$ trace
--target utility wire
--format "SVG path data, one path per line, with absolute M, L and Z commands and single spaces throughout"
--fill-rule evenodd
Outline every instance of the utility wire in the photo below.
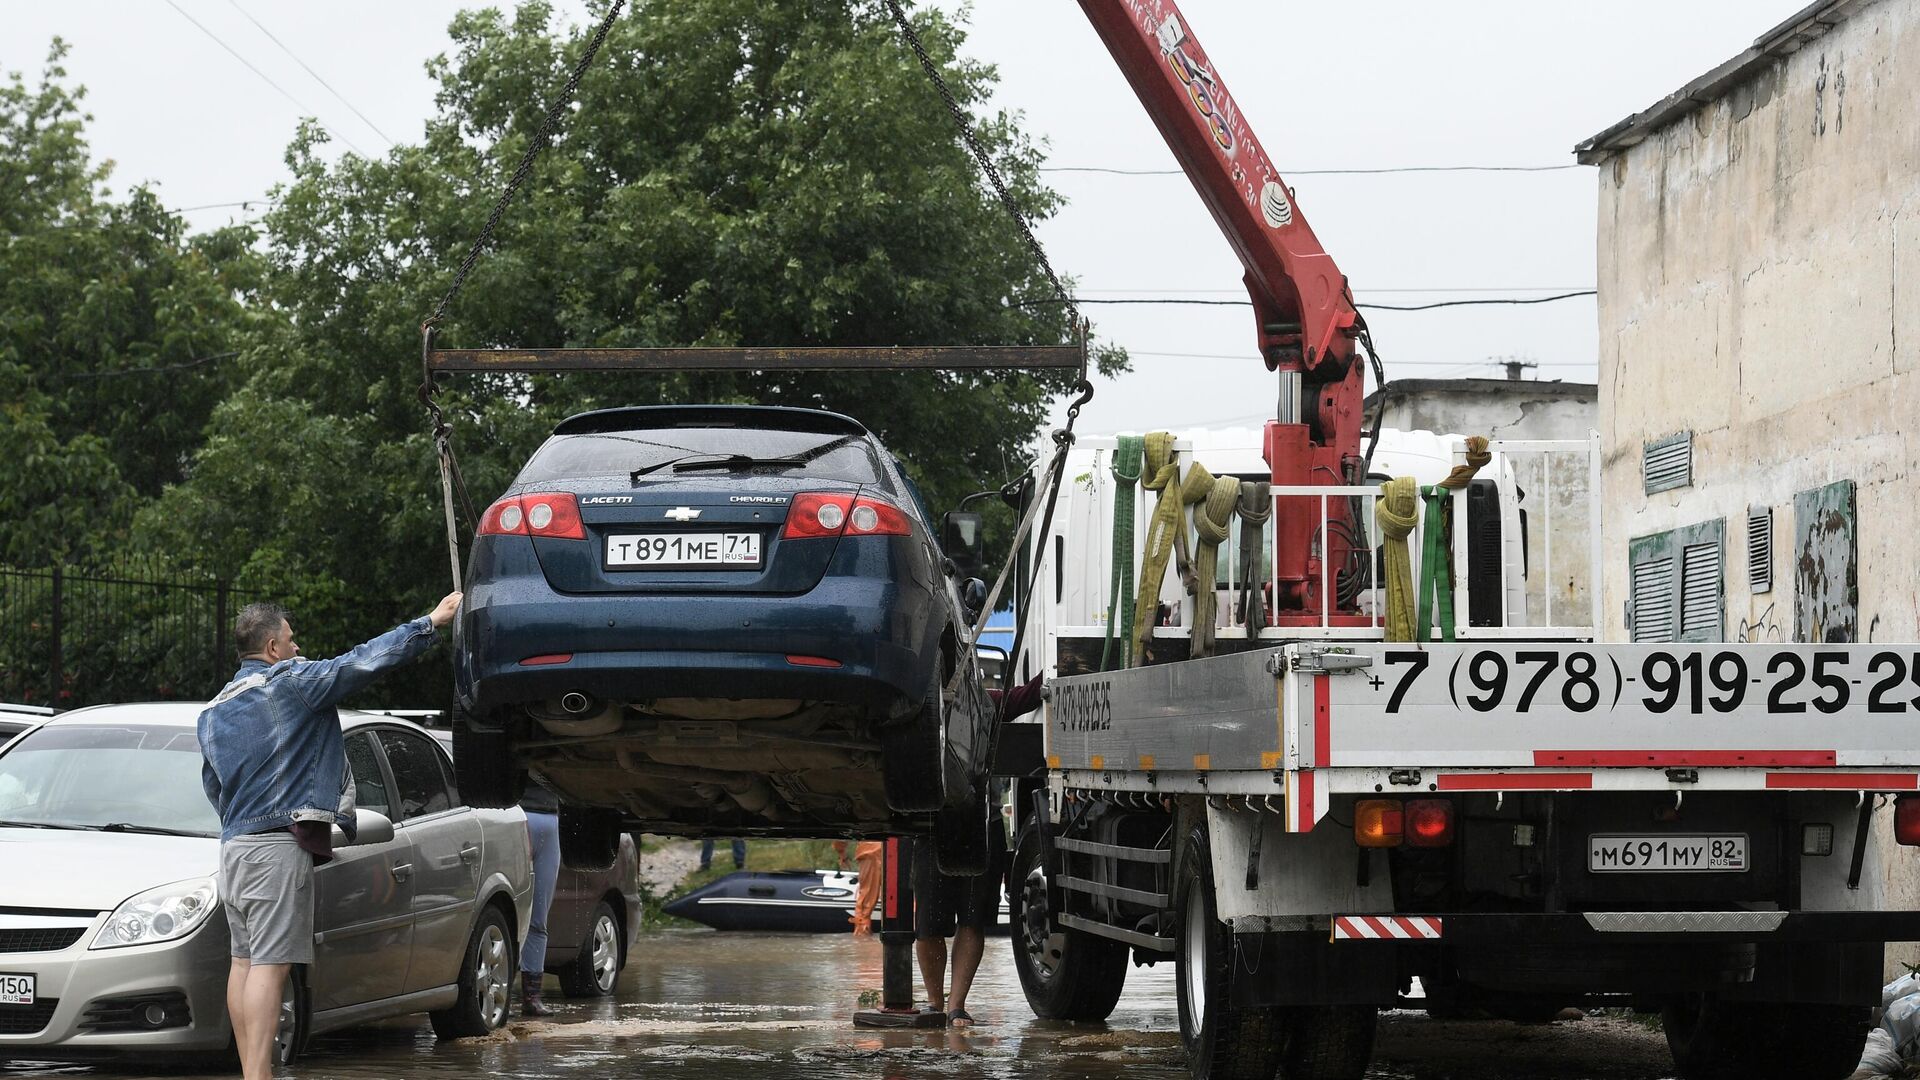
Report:
M 320 119 L 316 111 L 308 107 L 246 58 L 191 15 L 174 0 L 165 0 L 169 6 L 297 107 L 306 115 L 313 117 L 316 122 L 331 135 L 338 138 L 354 151 L 365 156 L 365 152 L 344 135 L 337 131 Z
M 1393 305 L 1373 303 L 1354 303 L 1355 308 L 1394 311 L 1421 311 L 1464 306 L 1536 305 L 1580 297 L 1596 295 L 1596 290 L 1589 289 L 1533 298 L 1508 297 L 1443 301 L 1418 305 Z M 1221 300 L 1171 297 L 1159 298 L 1082 298 L 1078 302 L 1082 304 L 1113 305 L 1168 305 L 1252 307 L 1251 300 Z M 1060 302 L 1056 299 L 1047 298 L 1017 302 L 1016 306 L 1029 307 Z
M 1481 165 L 1409 166 L 1365 168 L 1277 169 L 1282 176 L 1332 175 L 1374 175 L 1412 173 L 1437 173 L 1460 172 L 1489 173 L 1513 172 L 1518 173 L 1562 171 L 1587 167 L 1576 163 L 1554 165 L 1512 166 Z M 1128 176 L 1185 176 L 1184 169 L 1136 169 L 1088 166 L 1041 166 L 1038 172 L 1089 173 Z
M 1474 287 L 1436 286 L 1410 287 L 1369 287 L 1360 291 L 1368 294 L 1385 293 L 1490 293 L 1495 294 L 1533 292 L 1567 292 L 1594 289 L 1592 285 L 1534 285 L 1528 286 Z M 1244 287 L 1239 289 L 1225 288 L 1196 289 L 1192 288 L 1128 288 L 1078 289 L 1081 294 L 1151 294 L 1157 296 L 1166 296 L 1187 294 L 1240 295 L 1245 293 Z
M 1142 350 L 1127 348 L 1128 355 L 1164 358 L 1199 359 L 1212 359 L 1253 362 L 1258 358 L 1253 354 L 1220 354 Z M 1393 365 L 1396 369 L 1404 367 L 1436 367 L 1459 368 L 1499 365 L 1505 362 L 1492 360 L 1471 362 L 1441 361 L 1416 361 L 1395 361 Z M 1532 362 L 1539 367 L 1592 368 L 1596 362 L 1589 361 Z
M 59 381 L 108 378 L 125 376 L 159 374 L 189 369 L 240 355 L 238 349 L 199 357 L 183 362 L 169 365 L 74 372 L 49 372 L 44 377 L 51 381 Z
M 227 1 L 277 46 L 291 58 L 317 82 L 350 110 L 391 147 L 396 144 L 376 124 L 333 87 L 316 71 L 235 0 Z

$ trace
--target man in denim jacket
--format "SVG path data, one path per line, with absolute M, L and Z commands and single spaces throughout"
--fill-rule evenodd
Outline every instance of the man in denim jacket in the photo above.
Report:
M 196 729 L 204 758 L 203 784 L 222 821 L 220 891 L 232 937 L 227 1002 L 244 1075 L 249 1080 L 271 1077 L 271 1051 L 284 984 L 292 964 L 310 963 L 313 956 L 313 866 L 331 859 L 331 829 L 337 823 L 350 838 L 354 834 L 353 794 L 336 705 L 383 673 L 423 653 L 455 615 L 462 594 L 448 594 L 429 615 L 401 625 L 331 660 L 301 659 L 283 608 L 260 602 L 241 609 L 234 626 L 242 664 L 234 677 L 201 714 Z

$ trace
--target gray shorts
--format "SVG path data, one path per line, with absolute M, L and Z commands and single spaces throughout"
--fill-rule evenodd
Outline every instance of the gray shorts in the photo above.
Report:
M 314 898 L 312 857 L 299 846 L 292 833 L 280 831 L 239 836 L 221 844 L 221 879 L 220 890 L 231 935 L 231 956 L 262 964 L 310 964 L 313 959 Z

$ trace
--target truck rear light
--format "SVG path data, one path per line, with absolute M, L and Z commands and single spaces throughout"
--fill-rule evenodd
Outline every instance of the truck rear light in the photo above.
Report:
M 1827 823 L 1803 823 L 1801 854 L 1805 856 L 1829 856 L 1833 851 L 1834 827 Z
M 1404 804 L 1404 826 L 1407 845 L 1413 847 L 1432 848 L 1449 846 L 1453 839 L 1453 811 L 1451 802 L 1444 800 L 1411 800 Z
M 477 532 L 481 535 L 525 535 L 569 539 L 585 539 L 585 533 L 576 498 L 572 493 L 558 492 L 554 493 L 533 493 L 503 498 L 488 508 L 481 518 Z
M 1360 847 L 1375 848 L 1395 847 L 1402 843 L 1404 831 L 1404 814 L 1402 804 L 1395 800 L 1363 800 L 1356 805 L 1354 824 L 1355 841 Z
M 1895 837 L 1898 843 L 1905 846 L 1920 846 L 1920 798 L 1904 795 L 1896 797 L 1895 808 Z

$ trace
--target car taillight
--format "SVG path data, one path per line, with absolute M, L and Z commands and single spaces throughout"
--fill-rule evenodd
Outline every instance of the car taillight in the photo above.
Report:
M 1412 847 L 1443 847 L 1449 845 L 1453 838 L 1452 804 L 1445 800 L 1410 800 L 1404 804 L 1404 822 L 1406 843 Z
M 1920 798 L 1903 795 L 1896 798 L 1895 807 L 1895 837 L 1898 843 L 1905 846 L 1920 846 Z
M 795 495 L 782 533 L 785 538 L 833 537 L 843 535 L 910 535 L 910 521 L 900 508 L 881 500 L 833 493 L 809 492 Z
M 548 492 L 506 497 L 493 504 L 482 516 L 478 530 L 479 535 L 523 535 L 568 539 L 585 539 L 584 528 L 575 495 L 564 492 Z
M 1393 800 L 1363 800 L 1356 805 L 1354 824 L 1355 841 L 1362 847 L 1394 847 L 1402 843 L 1404 828 L 1404 813 L 1400 802 Z

